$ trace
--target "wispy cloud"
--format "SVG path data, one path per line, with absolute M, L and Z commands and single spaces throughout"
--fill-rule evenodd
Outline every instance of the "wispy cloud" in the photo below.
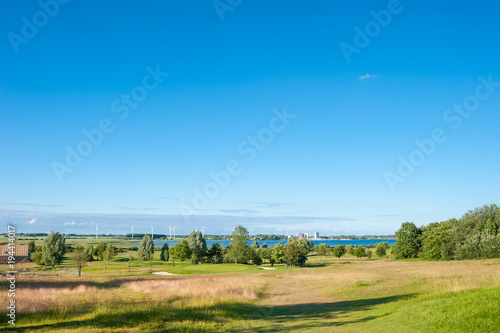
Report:
M 24 206 L 41 207 L 64 207 L 63 205 L 45 204 L 26 203 L 7 202 L 0 202 L 0 205 L 5 205 L 20 206 Z
M 175 197 L 168 196 L 166 197 L 161 197 L 160 200 L 168 200 L 175 201 L 179 201 L 179 198 Z
M 76 225 L 76 222 L 72 221 L 73 222 L 65 222 L 64 225 Z
M 288 203 L 276 202 L 256 202 L 255 204 L 259 206 L 260 207 L 270 208 L 274 208 L 281 207 L 289 205 Z
M 26 221 L 26 224 L 32 225 L 35 224 L 36 220 L 37 222 L 37 218 L 34 218 L 28 221 Z
M 359 80 L 362 80 L 372 78 L 377 78 L 378 76 L 366 73 L 366 74 L 363 75 L 359 77 Z
M 139 207 L 119 207 L 124 210 L 135 211 L 156 211 L 160 209 L 158 208 L 140 207 Z
M 259 212 L 255 210 L 245 209 L 223 209 L 218 211 L 221 211 L 219 212 L 228 213 L 237 214 L 244 213 L 255 214 L 259 213 Z

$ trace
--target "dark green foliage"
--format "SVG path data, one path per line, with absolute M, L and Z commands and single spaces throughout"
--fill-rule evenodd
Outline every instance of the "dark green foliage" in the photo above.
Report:
M 145 260 L 150 260 L 152 257 L 154 253 L 154 247 L 153 242 L 150 236 L 146 234 L 142 239 L 138 252 L 139 259 L 140 261 Z
M 36 250 L 35 242 L 36 241 L 32 240 L 27 243 L 28 247 L 29 254 L 30 253 L 34 253 Z
M 160 260 L 163 261 L 168 261 L 169 259 L 169 247 L 167 242 L 166 240 L 160 250 Z
M 377 243 L 375 250 L 376 255 L 380 257 L 382 257 L 386 256 L 386 252 L 388 248 L 388 242 L 385 242 L 381 243 Z
M 227 252 L 229 258 L 230 258 L 236 263 L 248 263 L 251 258 L 251 247 L 247 244 L 248 234 L 248 230 L 239 224 L 234 230 L 232 234 L 232 241 L 229 248 Z
M 305 257 L 308 253 L 310 244 L 304 238 L 304 241 L 294 238 L 290 238 L 285 246 L 283 254 L 283 258 L 285 262 L 292 266 L 296 266 L 305 264 Z
M 54 267 L 55 265 L 60 264 L 65 253 L 66 249 L 64 236 L 58 232 L 54 233 L 53 230 L 44 240 L 43 244 L 42 253 L 42 259 L 45 265 Z
M 252 244 L 252 248 L 254 249 L 258 249 L 260 247 L 258 241 L 256 240 L 254 240 Z
M 344 255 L 345 255 L 346 251 L 347 251 L 345 245 L 344 245 L 338 244 L 340 245 L 336 245 L 333 250 L 333 255 L 338 258 L 338 259 Z
M 225 250 L 220 244 L 216 242 L 207 250 L 207 256 L 212 263 L 216 264 L 222 262 Z
M 99 259 L 97 260 L 104 260 L 107 244 L 103 242 L 100 242 L 95 248 L 93 254 L 95 256 Z
M 182 261 L 185 261 L 191 257 L 191 250 L 188 242 L 184 239 L 183 239 L 173 247 L 173 257 L 180 260 L 182 266 Z
M 261 265 L 263 261 L 263 259 L 261 255 L 261 251 L 257 248 L 252 248 L 251 251 L 251 262 L 255 265 Z
M 357 246 L 356 246 L 354 250 L 354 254 L 358 259 L 362 257 L 367 256 L 367 251 L 365 246 L 361 245 Z
M 263 242 L 262 247 L 263 248 L 268 248 L 268 246 L 266 242 Z
M 191 263 L 196 264 L 203 262 L 206 255 L 207 248 L 205 238 L 204 240 L 203 234 L 199 231 L 194 231 L 189 235 L 187 240 L 191 251 Z
M 421 250 L 421 241 L 422 233 L 420 229 L 416 227 L 414 223 L 410 222 L 404 222 L 401 227 L 396 233 L 397 241 L 394 247 L 393 251 L 397 259 L 412 258 L 417 258 Z
M 35 252 L 31 254 L 30 259 L 38 265 L 43 265 L 44 263 L 42 257 L 42 252 L 41 250 L 39 251 L 35 251 Z

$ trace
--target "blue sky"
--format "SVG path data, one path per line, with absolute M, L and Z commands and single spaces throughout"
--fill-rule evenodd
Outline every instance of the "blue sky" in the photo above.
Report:
M 500 203 L 498 136 L 500 85 L 498 6 L 494 1 L 478 4 L 467 1 L 322 1 L 230 2 L 220 0 L 215 8 L 212 1 L 123 1 L 119 4 L 99 1 L 35 2 L 3 1 L 0 9 L 0 222 L 17 224 L 19 232 L 60 232 L 91 233 L 97 224 L 103 233 L 126 233 L 133 224 L 136 232 L 147 232 L 154 224 L 156 232 L 168 233 L 168 225 L 175 225 L 179 234 L 204 226 L 207 233 L 222 233 L 242 223 L 253 233 L 291 233 L 318 231 L 325 235 L 348 234 L 392 234 L 406 220 L 420 225 L 460 216 L 467 210 L 485 204 Z M 435 129 L 445 138 L 425 152 L 415 142 L 432 140 Z M 68 149 L 85 152 L 71 167 L 67 162 Z M 472 111 L 459 114 L 452 108 L 467 102 Z M 358 50 L 346 57 L 340 45 L 347 45 Z M 81 132 L 98 130 L 93 143 Z M 400 157 L 411 164 L 412 171 L 405 174 Z M 228 174 L 217 185 L 210 174 Z

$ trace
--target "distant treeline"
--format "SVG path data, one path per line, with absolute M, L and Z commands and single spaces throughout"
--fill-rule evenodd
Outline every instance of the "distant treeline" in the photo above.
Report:
M 500 258 L 500 208 L 494 204 L 483 206 L 467 212 L 458 220 L 454 218 L 441 222 L 437 222 L 418 228 L 411 222 L 405 222 L 396 233 L 397 241 L 393 249 L 396 258 L 423 258 L 429 260 L 454 260 Z

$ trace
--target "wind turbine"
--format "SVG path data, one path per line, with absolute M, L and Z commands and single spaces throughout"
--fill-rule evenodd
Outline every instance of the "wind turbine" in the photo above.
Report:
M 172 238 L 172 228 L 173 227 L 169 226 L 170 238 L 171 240 Z
M 98 226 L 96 223 L 96 239 L 98 239 Z
M 132 236 L 132 240 L 134 236 L 134 228 L 136 226 L 133 226 L 132 228 L 131 226 Z

